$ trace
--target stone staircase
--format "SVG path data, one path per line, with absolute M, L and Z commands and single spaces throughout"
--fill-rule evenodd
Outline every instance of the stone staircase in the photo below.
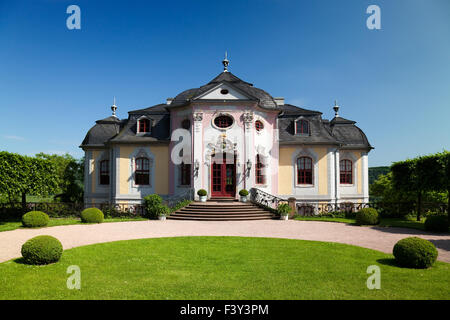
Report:
M 178 210 L 167 217 L 167 219 L 178 220 L 192 220 L 215 221 L 228 221 L 233 220 L 237 221 L 244 220 L 257 220 L 274 219 L 275 215 L 270 212 L 251 203 L 242 203 L 232 199 L 216 201 L 220 199 L 213 199 L 204 203 L 194 202 L 183 208 Z

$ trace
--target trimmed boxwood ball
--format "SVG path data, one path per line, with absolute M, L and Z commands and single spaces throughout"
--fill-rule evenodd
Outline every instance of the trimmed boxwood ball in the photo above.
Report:
M 47 225 L 49 221 L 49 217 L 46 213 L 39 211 L 30 211 L 22 216 L 22 223 L 24 227 L 33 228 L 38 227 L 42 227 Z
M 401 240 L 396 243 L 393 249 L 393 254 L 397 262 L 401 266 L 411 268 L 427 268 L 433 265 L 437 258 L 438 252 L 434 244 L 427 240 L 416 237 L 409 237 Z
M 244 197 L 248 196 L 249 192 L 245 189 L 243 189 L 239 191 L 239 195 Z
M 364 208 L 362 209 L 356 213 L 355 217 L 356 221 L 356 224 L 361 225 L 375 225 L 379 223 L 379 216 L 377 211 L 373 208 Z
M 103 213 L 100 209 L 96 208 L 88 208 L 84 210 L 83 210 L 81 214 L 81 218 L 82 222 L 87 223 L 99 223 L 103 222 L 104 218 L 104 214 Z
M 39 265 L 48 264 L 53 263 L 59 261 L 63 251 L 63 247 L 59 240 L 51 236 L 46 235 L 42 235 L 33 238 L 25 242 L 22 247 L 21 252 L 26 264 Z
M 207 195 L 207 191 L 203 189 L 201 189 L 197 191 L 197 195 L 200 196 L 205 196 Z
M 448 217 L 444 215 L 434 215 L 427 217 L 424 226 L 427 231 L 438 232 L 448 232 L 449 228 L 449 226 Z

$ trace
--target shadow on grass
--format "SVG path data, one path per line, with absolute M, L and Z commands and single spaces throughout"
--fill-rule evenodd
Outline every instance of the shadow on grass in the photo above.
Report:
M 22 257 L 16 259 L 14 259 L 13 262 L 19 264 L 26 265 L 30 265 L 28 264 L 27 264 L 24 258 Z
M 398 265 L 395 259 L 396 258 L 383 258 L 381 259 L 377 259 L 376 261 L 381 264 L 384 265 L 400 268 L 403 268 L 399 265 Z

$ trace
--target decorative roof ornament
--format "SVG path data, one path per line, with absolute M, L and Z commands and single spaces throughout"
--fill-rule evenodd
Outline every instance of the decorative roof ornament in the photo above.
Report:
M 225 53 L 225 57 L 223 61 L 222 62 L 224 66 L 224 72 L 228 72 L 229 59 L 228 61 L 227 56 L 227 50 Z
M 339 116 L 338 112 L 340 107 L 337 105 L 337 101 L 335 99 L 335 104 L 333 108 L 333 109 L 335 112 L 335 117 L 338 117 Z
M 115 96 L 114 98 L 113 105 L 111 107 L 112 112 L 112 116 L 117 117 L 116 114 L 117 106 L 115 104 L 116 100 L 115 102 Z

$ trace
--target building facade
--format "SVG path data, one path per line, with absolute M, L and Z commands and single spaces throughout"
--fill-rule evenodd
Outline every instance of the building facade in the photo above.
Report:
M 165 197 L 176 196 L 193 190 L 206 189 L 209 198 L 226 197 L 238 197 L 239 190 L 255 188 L 284 199 L 293 197 L 300 200 L 338 203 L 343 202 L 368 202 L 368 154 L 372 148 L 362 130 L 356 126 L 355 122 L 338 116 L 339 107 L 334 105 L 335 117 L 330 121 L 322 118 L 322 113 L 283 103 L 285 99 L 273 97 L 268 93 L 240 79 L 228 71 L 228 60 L 224 59 L 224 72 L 203 86 L 181 92 L 174 98 L 169 98 L 165 103 L 138 110 L 130 111 L 127 119 L 119 119 L 115 114 L 117 106 L 112 105 L 113 115 L 97 122 L 88 132 L 80 147 L 85 151 L 85 203 L 90 206 L 103 203 L 124 204 L 139 204 L 144 196 L 155 193 Z

